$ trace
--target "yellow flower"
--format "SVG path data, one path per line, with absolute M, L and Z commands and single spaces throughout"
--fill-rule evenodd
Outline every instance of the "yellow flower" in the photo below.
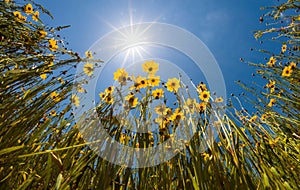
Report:
M 274 88 L 276 83 L 277 82 L 273 80 L 269 80 L 269 83 L 265 86 L 268 88 Z
M 158 68 L 159 64 L 155 62 L 153 60 L 149 61 L 146 61 L 143 65 L 142 63 L 143 71 L 146 72 L 150 75 L 154 75 L 158 70 Z
M 114 100 L 112 96 L 110 95 L 106 95 L 104 100 L 106 100 L 104 101 L 108 104 L 113 104 Z
M 197 88 L 200 92 L 205 91 L 207 91 L 207 89 L 206 85 L 201 82 L 197 87 Z
M 267 116 L 266 114 L 262 114 L 261 116 L 261 120 L 264 121 L 266 120 Z
M 57 41 L 53 39 L 49 39 L 48 41 L 49 43 L 49 47 L 51 51 L 56 51 L 57 47 L 58 49 Z
M 120 136 L 120 143 L 124 144 L 128 144 L 128 143 L 130 139 L 131 138 L 127 135 L 122 133 Z
M 282 53 L 286 52 L 287 48 L 287 45 L 285 44 L 283 44 L 281 50 Z
M 47 34 L 48 33 L 43 30 L 39 30 L 38 33 L 39 33 L 41 38 L 47 37 L 46 36 Z
M 58 102 L 62 99 L 60 98 L 58 93 L 54 91 L 54 92 L 51 93 L 50 96 L 53 100 L 54 102 Z
M 223 98 L 221 97 L 217 98 L 215 100 L 216 103 L 219 103 L 223 102 Z
M 23 18 L 22 17 L 22 15 L 19 11 L 15 11 L 14 13 L 13 11 L 14 16 L 18 18 L 19 19 Z
M 284 77 L 288 77 L 291 76 L 292 72 L 292 70 L 290 66 L 286 66 L 283 70 L 281 75 Z
M 180 87 L 180 81 L 176 78 L 171 78 L 173 79 L 168 79 L 167 84 L 166 82 L 167 89 L 168 91 L 172 92 L 174 92 L 172 91 L 177 92 Z
M 40 75 L 40 79 L 41 77 L 44 81 L 47 77 L 47 75 L 48 74 L 44 73 Z
M 133 95 L 134 94 L 129 94 L 129 95 L 125 97 L 125 99 L 128 103 L 130 107 L 136 107 L 138 103 L 138 98 Z
M 26 16 L 21 16 L 21 18 L 20 19 L 25 22 L 27 18 Z
M 205 161 L 209 160 L 210 159 L 210 155 L 206 153 L 202 153 L 202 155 Z
M 222 142 L 218 142 L 217 146 L 218 145 L 220 148 L 222 146 Z
M 57 79 L 61 84 L 64 84 L 65 83 L 63 79 L 60 77 Z
M 276 101 L 277 100 L 273 98 L 271 99 L 270 100 L 270 101 L 268 105 L 268 107 L 272 107 L 275 103 Z
M 71 101 L 77 108 L 80 104 L 79 97 L 75 95 L 73 95 L 72 94 Z
M 81 85 L 77 85 L 76 88 L 79 93 L 84 93 L 85 91 L 85 90 Z
M 200 113 L 204 112 L 206 110 L 206 106 L 205 102 L 202 102 L 198 104 L 197 107 Z
M 142 88 L 144 88 L 148 86 L 148 82 L 146 78 L 139 75 L 138 77 L 134 78 L 133 77 L 134 83 L 134 87 L 138 90 Z
M 188 98 L 184 105 L 184 109 L 188 111 L 187 112 L 191 113 L 192 115 L 195 111 L 196 105 L 196 101 L 197 100 Z
M 50 115 L 54 117 L 54 116 L 58 115 L 57 114 L 55 110 L 51 110 L 50 113 Z
M 271 57 L 270 58 L 268 63 L 267 61 L 267 65 L 271 67 L 274 66 L 274 65 L 276 61 L 276 60 L 273 56 Z
M 109 87 L 105 89 L 105 93 L 109 94 L 113 94 L 112 93 L 114 90 L 114 86 L 109 86 Z
M 293 62 L 291 62 L 289 66 L 292 70 L 297 68 L 296 67 L 297 65 Z
M 94 70 L 93 65 L 92 63 L 86 63 L 84 66 L 83 70 L 86 75 L 91 76 L 92 75 Z
M 126 69 L 121 68 L 123 69 L 117 69 L 116 73 L 115 71 L 114 74 L 114 80 L 118 81 L 121 85 L 126 85 L 126 82 L 128 78 L 128 72 L 124 70 Z
M 206 102 L 209 101 L 210 96 L 210 92 L 208 91 L 203 91 L 201 92 L 200 93 L 199 97 L 200 99 L 201 100 Z
M 104 92 L 100 92 L 102 93 L 99 93 L 100 98 L 103 100 L 105 99 L 106 95 Z
M 160 99 L 158 98 L 163 97 L 164 93 L 163 89 L 156 89 L 152 91 L 152 96 L 156 99 Z
M 165 104 L 161 104 L 157 106 L 154 108 L 155 113 L 159 115 L 166 115 L 167 113 L 167 108 Z
M 149 76 L 148 83 L 149 85 L 153 87 L 158 86 L 159 86 L 160 80 L 160 76 L 151 76 L 150 78 Z
M 273 80 L 269 80 L 269 83 L 265 86 L 268 88 L 270 88 L 270 93 L 273 93 L 275 90 L 275 86 L 276 82 Z
M 27 4 L 24 8 L 24 12 L 27 14 L 32 14 L 33 12 L 33 8 L 31 4 Z
M 35 12 L 32 17 L 32 18 L 34 21 L 38 21 L 39 19 L 39 11 L 35 11 Z
M 259 116 L 255 115 L 251 117 L 249 121 L 251 122 L 251 123 L 256 121 L 258 117 Z
M 169 119 L 169 120 L 173 121 L 177 121 L 177 123 L 180 119 L 181 120 L 185 118 L 184 113 L 179 109 L 181 108 L 177 108 L 173 114 Z
M 87 58 L 92 59 L 93 57 L 92 52 L 90 51 L 86 51 L 85 54 Z

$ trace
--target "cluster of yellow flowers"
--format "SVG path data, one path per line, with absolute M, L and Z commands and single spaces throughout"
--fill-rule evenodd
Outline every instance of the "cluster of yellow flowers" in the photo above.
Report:
M 297 68 L 297 64 L 295 62 L 291 61 L 288 65 L 283 68 L 281 75 L 283 77 L 290 77 L 295 69 Z M 267 84 L 266 85 L 267 88 L 270 89 L 270 93 L 274 93 L 275 89 L 276 80 L 269 80 L 269 83 Z M 272 56 L 267 63 L 267 64 L 269 67 L 273 67 L 275 64 L 277 60 Z M 270 107 L 274 106 L 276 99 L 275 98 L 271 98 L 268 103 L 267 106 Z M 283 44 L 281 48 L 281 54 L 284 54 L 287 50 L 287 45 L 285 44 Z M 280 96 L 280 93 L 277 95 Z M 266 117 L 262 118 L 265 119 L 265 118 Z
M 292 61 L 288 66 L 286 66 L 283 68 L 281 76 L 284 77 L 290 77 L 294 69 L 296 69 L 296 63 Z M 272 56 L 271 56 L 268 62 L 267 61 L 267 65 L 270 67 L 273 67 L 275 64 L 277 60 Z M 286 52 L 287 48 L 287 45 L 285 44 L 283 44 L 281 48 L 281 52 L 282 54 Z
M 293 62 L 292 62 L 287 66 L 285 66 L 282 72 L 281 76 L 286 77 L 292 76 L 291 75 L 294 69 L 296 69 L 296 64 Z
M 32 20 L 37 22 L 38 20 L 39 22 L 39 11 L 35 11 L 34 13 L 34 10 L 31 4 L 30 3 L 26 5 L 25 5 L 23 9 L 23 12 L 28 15 L 32 15 Z M 13 11 L 14 16 L 19 20 L 17 21 L 26 21 L 27 19 L 27 17 L 22 15 L 23 14 L 19 11 L 15 11 L 14 13 Z
M 40 21 L 40 15 L 39 11 L 34 11 L 33 6 L 29 3 L 23 7 L 23 12 L 27 15 L 32 15 L 32 20 L 36 22 Z M 14 11 L 13 14 L 16 18 L 17 21 L 21 22 L 25 22 L 27 19 L 28 18 L 19 11 Z M 54 38 L 48 40 L 48 46 L 51 52 L 52 51 L 56 51 L 58 48 L 57 42 Z M 43 30 L 38 30 L 38 33 L 41 38 L 45 38 L 47 36 L 47 32 Z M 33 23 L 29 21 L 28 24 L 32 24 Z
M 146 103 L 161 99 L 165 97 L 165 89 L 169 92 L 173 93 L 179 97 L 178 93 L 181 87 L 181 83 L 180 79 L 176 78 L 169 78 L 165 83 L 161 81 L 160 76 L 155 75 L 159 69 L 159 64 L 152 60 L 149 61 L 145 61 L 142 65 L 142 68 L 145 73 L 148 73 L 146 77 L 140 75 L 136 76 L 129 76 L 129 73 L 123 68 L 119 68 L 114 74 L 114 80 L 121 86 L 116 88 L 120 96 L 122 86 L 123 87 L 129 84 L 129 93 L 123 98 L 119 98 L 125 101 L 123 107 L 124 105 L 125 110 L 132 109 L 136 108 L 139 105 L 144 105 L 145 102 L 139 102 L 139 93 L 142 93 L 142 89 L 146 90 L 146 94 L 141 96 L 149 98 Z M 154 108 L 154 111 L 157 116 L 154 120 L 160 127 L 160 129 L 165 129 L 172 122 L 173 125 L 176 125 L 187 116 L 185 114 L 203 113 L 206 109 L 208 103 L 210 99 L 210 93 L 207 88 L 205 84 L 201 83 L 198 86 L 197 90 L 199 94 L 199 99 L 202 100 L 198 103 L 196 99 L 188 98 L 185 100 L 183 100 L 183 105 L 180 104 L 178 108 L 171 109 L 171 107 L 167 107 L 165 99 L 159 105 Z M 115 96 L 113 94 L 115 88 L 112 86 L 110 86 L 100 93 L 99 92 L 100 100 L 107 104 L 112 104 L 116 103 L 120 100 Z M 221 97 L 215 102 L 219 102 L 223 101 Z

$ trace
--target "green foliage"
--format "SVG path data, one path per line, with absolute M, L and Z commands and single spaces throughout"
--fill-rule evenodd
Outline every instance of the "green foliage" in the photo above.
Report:
M 189 142 L 185 142 L 185 148 L 169 161 L 153 167 L 135 169 L 114 165 L 98 156 L 88 147 L 92 142 L 86 142 L 80 134 L 70 106 L 77 103 L 71 92 L 73 85 L 73 74 L 77 63 L 89 61 L 92 56 L 82 57 L 66 48 L 58 33 L 63 27 L 52 28 L 45 26 L 39 18 L 33 17 L 36 12 L 25 14 L 27 3 L 21 4 L 6 0 L 0 2 L 0 68 L 1 72 L 0 97 L 0 189 L 299 189 L 300 158 L 299 154 L 300 148 L 300 116 L 299 112 L 300 104 L 299 36 L 300 19 L 296 11 L 300 11 L 299 2 L 290 0 L 280 5 L 266 8 L 262 20 L 268 25 L 265 30 L 256 32 L 255 37 L 273 41 L 283 47 L 276 52 L 259 50 L 267 55 L 266 63 L 247 63 L 257 68 L 257 85 L 241 84 L 245 91 L 252 95 L 253 99 L 247 99 L 255 109 L 255 113 L 249 113 L 243 106 L 243 101 L 234 96 L 229 111 L 214 124 L 217 128 L 217 142 L 207 138 L 206 142 L 209 148 L 204 152 L 199 152 L 202 138 L 205 138 L 201 132 L 206 127 L 209 114 L 213 111 L 209 102 L 206 110 L 201 113 L 199 120 L 192 120 L 200 129 Z M 114 139 L 128 145 L 143 147 L 151 146 L 150 134 L 145 134 L 140 138 L 130 138 L 125 140 L 121 138 L 120 123 L 109 113 L 114 111 L 109 103 L 105 102 L 97 106 L 97 113 L 105 127 Z M 34 8 L 50 16 L 52 15 L 40 5 L 31 2 Z M 84 72 L 88 75 L 92 74 L 92 65 L 86 65 Z M 170 138 L 171 134 L 163 135 L 158 134 L 155 138 Z M 78 94 L 85 91 L 79 88 Z M 26 22 L 23 16 L 27 16 Z

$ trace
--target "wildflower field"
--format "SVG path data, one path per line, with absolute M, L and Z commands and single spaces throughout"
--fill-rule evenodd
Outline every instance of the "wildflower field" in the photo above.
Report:
M 41 14 L 53 18 L 50 12 L 34 1 L 22 1 L 0 0 L 0 15 L 0 103 L 0 189 L 285 189 L 292 190 L 300 189 L 300 84 L 299 54 L 300 3 L 296 0 L 287 0 L 276 6 L 262 7 L 262 17 L 256 21 L 264 24 L 264 29 L 255 31 L 254 36 L 257 40 L 257 48 L 252 50 L 264 54 L 265 58 L 256 63 L 251 60 L 241 59 L 242 64 L 247 64 L 256 69 L 252 83 L 237 81 L 237 86 L 244 90 L 240 96 L 233 94 L 226 98 L 214 93 L 205 82 L 193 81 L 192 86 L 187 86 L 180 76 L 165 80 L 158 73 L 161 63 L 154 60 L 148 60 L 139 65 L 143 74 L 135 74 L 122 67 L 116 69 L 111 75 L 114 84 L 97 93 L 99 101 L 95 101 L 95 108 L 79 115 L 77 113 L 84 108 L 84 94 L 88 93 L 86 86 L 95 75 L 94 71 L 105 63 L 101 60 L 95 59 L 94 52 L 88 51 L 82 54 L 73 51 L 58 33 L 69 26 L 49 26 L 41 20 Z M 281 45 L 276 52 L 260 48 L 259 40 Z M 113 144 L 123 147 L 124 151 L 115 151 Z M 79 64 L 84 65 L 78 74 L 74 76 Z M 189 88 L 193 88 L 197 93 L 195 97 L 190 94 Z M 102 150 L 106 150 L 103 156 L 98 155 Z M 159 155 L 153 154 L 159 151 Z

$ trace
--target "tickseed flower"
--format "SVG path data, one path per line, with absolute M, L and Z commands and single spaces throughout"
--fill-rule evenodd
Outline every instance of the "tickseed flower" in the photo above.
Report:
M 27 4 L 24 8 L 24 12 L 27 14 L 32 14 L 33 12 L 33 8 L 31 4 Z
M 38 21 L 39 19 L 39 11 L 35 11 L 35 12 L 32 17 L 32 18 L 34 21 Z
M 138 102 L 138 98 L 133 95 L 134 94 L 130 94 L 126 96 L 125 99 L 128 103 L 130 107 L 134 107 L 133 108 L 137 106 Z
M 112 94 L 114 90 L 114 86 L 109 86 L 109 87 L 105 89 L 105 93 L 110 94 Z
M 57 41 L 53 39 L 49 39 L 48 41 L 49 43 L 49 47 L 51 51 L 56 51 L 57 47 L 58 49 Z
M 77 85 L 76 88 L 76 90 L 80 93 L 84 93 L 85 91 L 85 90 L 81 85 Z
M 119 139 L 120 143 L 125 144 L 127 144 L 130 139 L 131 138 L 127 135 L 122 133 L 120 136 L 120 141 Z
M 289 66 L 292 70 L 296 69 L 296 65 L 297 66 L 294 62 L 291 62 Z
M 283 70 L 281 76 L 286 77 L 287 77 L 291 76 L 292 72 L 292 70 L 290 66 L 286 66 Z
M 86 75 L 91 76 L 92 75 L 94 70 L 93 65 L 92 63 L 86 63 L 84 66 L 83 70 Z
M 258 117 L 259 116 L 255 115 L 251 117 L 249 121 L 252 123 L 256 121 Z
M 165 104 L 161 104 L 157 106 L 154 108 L 155 113 L 159 115 L 166 115 L 167 113 L 167 108 Z
M 217 103 L 219 103 L 223 102 L 223 98 L 221 97 L 219 97 L 215 99 L 216 104 Z
M 266 114 L 262 114 L 260 119 L 263 121 L 265 121 L 267 117 L 267 115 Z
M 47 75 L 48 74 L 44 73 L 40 75 L 40 79 L 41 77 L 44 81 L 47 77 Z
M 270 101 L 268 105 L 268 107 L 272 107 L 275 103 L 276 101 L 277 100 L 273 98 L 271 99 L 270 100 Z
M 14 13 L 13 11 L 14 16 L 18 18 L 19 19 L 23 18 L 22 17 L 22 15 L 19 11 L 15 11 Z
M 100 93 L 99 94 L 100 97 L 103 101 L 107 95 L 105 94 L 107 93 L 102 92 Z
M 57 114 L 55 110 L 51 110 L 50 113 L 50 115 L 54 117 L 54 116 L 58 115 Z
M 85 54 L 87 58 L 92 59 L 93 57 L 92 52 L 90 51 L 86 51 Z
M 201 82 L 197 87 L 197 88 L 200 92 L 205 91 L 207 91 L 208 90 L 206 86 L 206 85 Z
M 78 107 L 80 103 L 79 98 L 78 96 L 74 95 L 72 95 L 71 100 L 71 102 L 77 107 Z
M 287 45 L 285 44 L 283 44 L 281 50 L 282 53 L 286 52 L 287 48 Z
M 47 34 L 48 33 L 43 30 L 39 30 L 38 33 L 39 33 L 41 38 L 47 37 L 46 36 Z
M 116 73 L 115 71 L 114 74 L 114 80 L 118 81 L 121 85 L 126 85 L 126 83 L 128 76 L 128 72 L 124 70 L 126 69 L 121 68 L 123 69 L 117 69 Z
M 204 112 L 206 110 L 206 106 L 205 102 L 202 102 L 198 104 L 197 107 L 200 113 Z
M 208 91 L 203 91 L 201 92 L 200 93 L 199 97 L 200 99 L 201 100 L 206 102 L 209 101 L 210 96 L 210 92 Z
M 177 92 L 180 87 L 180 81 L 176 78 L 171 78 L 173 79 L 168 79 L 167 84 L 166 82 L 167 89 L 168 91 L 172 92 L 174 92 L 172 91 Z
M 152 91 L 152 96 L 155 98 L 153 99 L 158 99 L 162 97 L 163 97 L 164 93 L 163 89 L 159 88 L 161 89 L 156 89 Z
M 64 84 L 65 83 L 63 79 L 60 77 L 56 79 L 62 84 Z
M 270 88 L 270 92 L 273 93 L 275 89 L 275 84 L 277 83 L 273 80 L 269 80 L 269 83 L 265 86 L 268 88 Z
M 210 159 L 210 155 L 206 153 L 202 153 L 202 155 L 204 159 L 204 161 L 206 161 Z
M 137 90 L 138 89 L 144 88 L 148 86 L 148 82 L 146 78 L 139 75 L 140 76 L 138 76 L 132 80 L 134 80 L 134 86 Z
M 196 104 L 196 99 L 194 99 L 188 98 L 185 102 L 184 106 L 183 106 L 185 110 L 189 113 L 193 114 L 195 111 L 196 106 L 197 102 Z
M 267 64 L 268 66 L 273 67 L 276 61 L 276 60 L 273 56 L 271 57 L 270 58 L 268 63 L 267 61 Z
M 27 18 L 26 16 L 21 16 L 20 20 L 21 18 L 21 21 L 24 21 L 25 22 Z
M 149 61 L 146 61 L 143 65 L 142 63 L 143 71 L 146 72 L 150 75 L 154 75 L 158 70 L 158 68 L 159 64 L 155 62 L 153 60 Z
M 178 121 L 185 118 L 184 114 L 183 113 L 180 109 L 181 108 L 176 108 L 176 110 L 175 111 L 169 119 L 172 121 Z
M 55 102 L 58 102 L 62 99 L 60 98 L 58 93 L 54 91 L 54 93 L 53 91 L 50 95 L 51 99 Z
M 114 100 L 112 96 L 109 94 L 110 95 L 106 95 L 105 99 L 104 99 L 107 104 L 113 104 Z
M 159 86 L 160 80 L 160 76 L 151 76 L 150 78 L 149 76 L 148 82 L 149 86 L 156 87 L 154 86 Z

